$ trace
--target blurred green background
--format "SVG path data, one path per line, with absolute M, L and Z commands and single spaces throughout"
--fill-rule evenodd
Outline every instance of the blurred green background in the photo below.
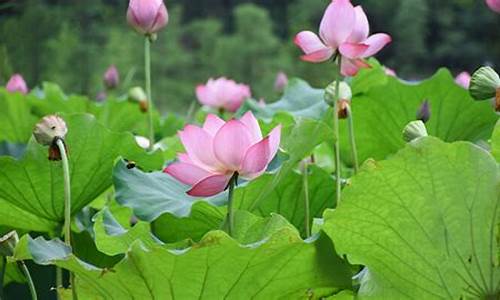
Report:
M 194 87 L 211 77 L 224 75 L 251 85 L 254 98 L 264 98 L 269 102 L 278 96 L 273 90 L 275 74 L 281 70 L 292 76 L 302 77 L 315 86 L 324 86 L 331 80 L 333 71 L 331 64 L 314 65 L 299 61 L 300 52 L 293 44 L 293 36 L 302 29 L 316 30 L 328 0 L 167 0 L 170 22 L 153 46 L 153 98 L 163 111 L 185 112 L 194 98 Z M 45 81 L 58 82 L 66 92 L 86 94 L 93 98 L 102 88 L 102 74 L 111 63 L 119 68 L 121 80 L 137 86 L 143 83 L 143 39 L 127 25 L 125 17 L 128 0 L 12 0 L 0 2 L 0 79 L 4 84 L 13 72 L 22 73 L 31 88 Z M 465 70 L 471 72 L 482 64 L 498 65 L 500 61 L 500 15 L 491 12 L 482 0 L 353 0 L 354 4 L 362 4 L 369 17 L 372 32 L 387 32 L 393 36 L 393 42 L 377 56 L 382 63 L 396 70 L 401 77 L 408 79 L 418 79 L 426 77 L 442 66 L 448 67 L 455 73 Z M 120 92 L 126 92 L 127 86 L 122 86 Z

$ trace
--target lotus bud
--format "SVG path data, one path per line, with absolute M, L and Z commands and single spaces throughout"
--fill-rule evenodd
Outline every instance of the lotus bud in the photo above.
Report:
M 496 97 L 498 98 L 500 93 L 500 78 L 498 74 L 490 67 L 480 67 L 472 76 L 470 85 L 469 90 L 470 95 L 476 100 L 485 100 L 490 99 Z
M 26 83 L 22 76 L 19 74 L 14 74 L 9 80 L 7 83 L 6 87 L 7 91 L 12 92 L 10 93 L 19 92 L 23 94 L 27 94 L 28 92 L 28 88 Z
M 324 100 L 329 106 L 333 106 L 336 100 L 336 82 L 331 82 L 333 83 L 329 84 L 325 90 Z M 340 82 L 339 85 L 339 98 L 338 100 L 342 99 L 345 100 L 351 100 L 352 98 L 352 93 L 350 88 L 348 84 L 344 82 Z
M 148 110 L 148 105 L 147 96 L 143 89 L 142 88 L 137 86 L 130 89 L 128 95 L 128 99 L 131 101 L 139 103 L 140 108 L 142 112 L 147 112 Z
M 12 231 L 1 237 L 0 238 L 0 256 L 2 256 L 9 257 L 14 255 L 14 250 L 19 240 L 18 236 L 16 231 Z
M 497 13 L 500 13 L 500 0 L 486 0 L 486 2 L 489 8 L 493 11 Z
M 99 92 L 96 96 L 95 99 L 98 102 L 102 102 L 106 100 L 107 96 L 106 92 L 104 91 Z
M 37 123 L 33 132 L 34 137 L 37 142 L 42 145 L 49 146 L 49 160 L 61 160 L 61 155 L 58 147 L 56 143 L 58 139 L 61 139 L 64 143 L 64 139 L 68 131 L 66 124 L 64 120 L 58 116 L 54 115 L 50 115 L 43 118 Z
M 151 36 L 167 25 L 168 21 L 168 12 L 163 0 L 130 0 L 127 15 L 127 21 L 136 31 L 147 36 Z
M 114 65 L 111 65 L 106 71 L 103 78 L 104 84 L 107 89 L 115 89 L 119 84 L 119 73 L 117 69 Z
M 403 138 L 406 142 L 410 142 L 418 138 L 428 136 L 428 134 L 425 125 L 421 120 L 416 120 L 418 121 L 413 121 L 406 125 L 403 131 Z
M 428 100 L 424 100 L 419 109 L 417 112 L 416 119 L 421 121 L 424 123 L 428 122 L 431 116 L 431 112 L 430 103 L 429 104 Z
M 280 71 L 277 75 L 275 81 L 274 87 L 275 91 L 279 92 L 283 92 L 288 83 L 288 78 L 286 74 L 284 72 Z

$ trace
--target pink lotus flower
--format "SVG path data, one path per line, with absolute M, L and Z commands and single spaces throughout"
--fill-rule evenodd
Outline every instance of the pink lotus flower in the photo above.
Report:
M 361 6 L 354 7 L 349 0 L 333 0 L 326 9 L 320 25 L 320 32 L 319 37 L 314 33 L 310 31 L 303 31 L 297 34 L 294 43 L 299 46 L 305 54 L 301 58 L 302 60 L 315 63 L 323 62 L 333 57 L 338 52 L 342 56 L 341 63 L 341 73 L 345 76 L 352 76 L 356 75 L 360 68 L 365 68 L 370 66 L 362 59 L 372 56 L 378 52 L 387 44 L 391 42 L 391 38 L 388 34 L 380 33 L 369 36 L 369 24 L 366 15 Z
M 119 73 L 116 67 L 117 66 L 111 65 L 106 71 L 103 78 L 104 84 L 108 89 L 113 89 L 117 87 L 119 83 Z
M 6 87 L 7 91 L 12 92 L 19 92 L 23 94 L 27 94 L 28 92 L 28 88 L 26 83 L 22 76 L 19 74 L 13 74 L 7 83 Z
M 500 13 L 500 0 L 486 0 L 486 2 L 489 8 L 495 12 Z
M 284 90 L 288 83 L 288 78 L 286 74 L 284 72 L 280 71 L 277 75 L 275 80 L 274 89 L 279 92 L 281 92 Z
M 192 196 L 206 197 L 215 195 L 224 191 L 235 172 L 242 178 L 250 180 L 262 175 L 277 152 L 280 142 L 281 124 L 274 128 L 267 137 L 263 138 L 258 122 L 251 112 L 247 112 L 240 120 L 232 119 L 227 122 L 212 114 L 208 115 L 202 128 L 192 125 L 188 125 L 178 134 L 187 152 L 178 154 L 178 162 L 169 165 L 164 171 L 183 183 L 193 187 L 186 193 Z
M 168 12 L 163 0 L 130 0 L 127 15 L 127 20 L 129 24 L 141 34 L 149 35 L 157 32 L 168 24 Z
M 455 78 L 455 82 L 459 85 L 467 89 L 469 88 L 471 79 L 471 75 L 467 72 L 462 72 Z
M 250 87 L 243 84 L 239 84 L 232 80 L 227 79 L 224 77 L 216 79 L 209 79 L 205 85 L 198 85 L 196 88 L 196 95 L 200 103 L 207 106 L 218 109 L 224 109 L 230 112 L 234 112 L 237 111 L 244 101 L 251 96 Z

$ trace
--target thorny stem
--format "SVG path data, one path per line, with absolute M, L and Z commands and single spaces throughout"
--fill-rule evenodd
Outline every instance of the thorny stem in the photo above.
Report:
M 24 261 L 20 260 L 22 261 L 18 261 L 18 265 L 20 269 L 21 269 L 25 276 L 28 284 L 32 300 L 37 300 L 37 294 L 35 286 L 29 271 Z
M 233 236 L 234 224 L 234 215 L 233 198 L 234 188 L 236 184 L 238 176 L 238 172 L 235 172 L 233 176 L 231 178 L 228 185 L 228 190 L 229 188 L 228 195 L 227 221 L 228 227 L 228 233 L 231 237 Z
M 63 139 L 59 138 L 55 141 L 60 151 L 63 170 L 64 182 L 64 208 L 65 206 L 64 215 L 64 228 L 63 228 L 65 244 L 71 248 L 71 185 L 69 167 L 69 163 L 65 145 Z M 70 272 L 70 282 L 72 291 L 73 299 L 75 300 L 77 299 L 75 282 L 74 281 L 74 276 L 72 272 Z
M 338 75 L 335 80 L 336 82 L 335 97 L 334 101 L 333 114 L 334 147 L 335 157 L 335 166 L 336 188 L 336 205 L 338 206 L 341 200 L 341 167 L 340 152 L 339 129 L 338 106 L 338 101 L 340 97 L 340 93 L 339 88 L 340 90 L 341 64 L 341 56 L 339 55 L 337 59 L 338 67 Z
M 352 109 L 349 105 L 348 110 L 348 115 L 347 113 L 348 122 L 348 128 L 350 141 L 350 145 L 351 151 L 354 167 L 354 174 L 357 174 L 359 169 L 357 150 L 355 138 L 354 123 L 353 118 Z
M 308 162 L 304 160 L 303 165 L 303 184 L 304 196 L 305 214 L 304 225 L 305 223 L 306 238 L 309 238 L 311 234 L 309 221 L 310 219 L 310 203 L 309 199 L 308 168 Z
M 145 86 L 147 95 L 148 107 L 148 117 L 149 139 L 150 142 L 149 147 L 149 151 L 152 151 L 154 146 L 155 140 L 154 134 L 153 113 L 153 106 L 151 86 L 151 53 L 150 48 L 151 42 L 150 38 L 146 35 L 145 40 L 144 48 L 145 54 Z

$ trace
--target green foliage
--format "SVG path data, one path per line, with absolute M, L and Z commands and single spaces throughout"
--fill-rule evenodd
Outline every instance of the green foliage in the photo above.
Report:
M 285 298 L 298 298 L 307 297 L 318 299 L 342 288 L 349 288 L 351 284 L 349 268 L 335 253 L 330 240 L 323 235 L 310 242 L 303 242 L 294 228 L 283 219 L 278 222 L 274 216 L 267 221 L 252 218 L 241 223 L 240 232 L 243 239 L 259 239 L 258 243 L 247 245 L 240 244 L 220 231 L 211 231 L 199 242 L 185 250 L 171 250 L 168 246 L 154 245 L 146 245 L 136 240 L 126 252 L 127 256 L 110 271 L 86 264 L 71 254 L 71 250 L 57 240 L 47 241 L 41 238 L 33 239 L 24 236 L 17 252 L 17 259 L 33 257 L 38 264 L 54 264 L 74 272 L 76 276 L 79 294 L 85 298 L 121 299 L 159 297 L 189 299 L 193 298 L 210 299 L 223 297 L 232 298 L 245 298 L 252 297 L 256 299 Z M 250 228 L 252 233 L 260 232 L 259 236 L 249 237 L 244 234 Z M 126 238 L 126 234 L 116 238 Z M 271 263 L 276 268 L 268 268 Z
M 31 230 L 53 232 L 63 219 L 63 183 L 61 162 L 53 162 L 48 160 L 48 148 L 30 140 L 25 155 L 20 161 L 8 156 L 0 157 L 0 224 Z M 69 162 L 71 175 L 72 213 L 77 212 L 111 186 L 111 172 L 114 161 L 120 155 L 135 161 L 147 170 L 155 169 L 161 166 L 161 157 L 160 153 L 148 154 L 136 144 L 134 139 L 130 133 L 113 133 L 97 122 L 93 116 L 81 114 L 63 116 L 68 126 L 68 134 L 65 140 L 69 153 Z M 23 217 L 15 217 L 16 214 Z
M 332 237 L 339 252 L 346 255 L 351 263 L 367 265 L 367 272 L 361 277 L 360 298 L 387 299 L 414 298 L 426 299 L 491 298 L 498 294 L 499 269 L 497 256 L 498 248 L 496 237 L 498 222 L 498 165 L 486 151 L 466 142 L 447 144 L 431 136 L 414 141 L 387 161 L 378 162 L 368 161 L 359 175 L 354 177 L 350 186 L 344 190 L 342 202 L 335 211 L 327 210 L 324 215 L 325 221 L 323 228 Z

